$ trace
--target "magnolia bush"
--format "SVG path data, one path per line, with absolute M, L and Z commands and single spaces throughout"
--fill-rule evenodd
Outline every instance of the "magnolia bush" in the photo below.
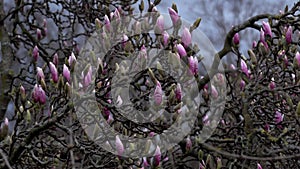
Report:
M 0 159 L 2 168 L 199 168 L 203 169 L 214 168 L 299 168 L 300 149 L 299 144 L 300 89 L 299 16 L 300 2 L 276 15 L 264 14 L 251 17 L 243 23 L 235 26 L 227 33 L 223 48 L 208 57 L 213 61 L 209 67 L 203 62 L 208 58 L 201 53 L 204 49 L 197 41 L 197 29 L 201 25 L 201 17 L 191 24 L 187 24 L 180 16 L 180 8 L 174 4 L 168 8 L 168 15 L 163 15 L 155 8 L 161 1 L 103 1 L 33 1 L 16 1 L 14 6 L 5 13 L 1 12 L 1 22 L 6 25 L 1 27 L 2 60 L 1 67 L 1 100 Z M 240 44 L 245 28 L 261 33 L 246 54 L 242 53 Z M 228 55 L 237 57 L 234 64 L 228 64 L 221 61 Z M 145 143 L 135 144 L 134 139 L 146 139 Z M 172 133 L 171 137 L 163 137 L 163 133 Z M 134 7 L 138 7 L 138 13 L 134 13 Z M 124 84 L 130 78 L 129 87 Z M 163 142 L 163 146 L 154 143 Z M 88 101 L 95 100 L 95 105 Z M 155 66 L 149 67 L 149 62 Z M 125 87 L 128 91 L 122 92 Z M 129 101 L 133 106 L 128 105 Z

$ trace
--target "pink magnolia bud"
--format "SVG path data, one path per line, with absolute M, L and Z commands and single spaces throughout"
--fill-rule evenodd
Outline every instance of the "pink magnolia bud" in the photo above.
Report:
M 146 157 L 143 157 L 143 166 L 145 167 L 149 167 L 150 165 L 148 162 Z
M 246 83 L 244 82 L 246 81 L 242 80 L 240 82 L 240 90 L 242 90 L 242 92 L 245 88 Z
M 117 155 L 120 156 L 123 154 L 124 150 L 124 146 L 118 135 L 116 137 L 116 147 Z
M 283 114 L 278 111 L 276 111 L 275 114 L 275 123 L 278 124 L 283 121 L 284 115 L 285 114 Z
M 37 46 L 35 46 L 33 50 L 33 55 L 34 61 L 38 61 L 37 60 L 39 56 L 39 50 Z
M 38 41 L 39 39 L 40 41 L 42 37 L 42 33 L 40 29 L 38 28 L 36 31 Z
M 218 96 L 218 92 L 213 84 L 212 86 L 211 84 L 211 93 L 213 98 L 216 99 Z
M 55 66 L 58 66 L 59 61 L 58 56 L 58 54 L 56 52 L 53 57 L 53 62 Z
M 246 74 L 247 76 L 248 78 L 249 76 L 248 68 L 246 63 L 242 58 L 241 61 L 241 68 L 242 72 Z
M 9 121 L 7 117 L 5 117 L 4 124 L 4 125 L 8 126 L 9 125 Z
M 155 104 L 160 105 L 162 102 L 162 89 L 161 85 L 159 81 L 157 81 L 156 86 L 156 88 L 154 92 L 154 96 Z
M 177 44 L 176 47 L 178 52 L 181 57 L 183 57 L 187 55 L 185 48 L 180 44 Z
M 127 42 L 129 39 L 127 35 L 125 34 L 123 34 L 122 43 L 122 47 L 124 48 L 125 47 Z
M 70 56 L 69 57 L 68 62 L 70 67 L 72 67 L 75 62 L 76 62 L 76 58 L 73 52 L 72 52 Z
M 177 100 L 181 101 L 182 97 L 182 91 L 181 86 L 178 82 L 176 89 L 175 90 L 175 96 Z
M 233 41 L 235 45 L 238 45 L 240 42 L 239 34 L 237 33 L 236 32 L 233 38 Z
M 257 165 L 257 169 L 264 169 L 262 167 L 258 162 Z
M 51 74 L 52 79 L 56 84 L 58 81 L 58 74 L 57 69 L 53 63 L 51 62 L 49 62 L 49 66 Z
M 89 70 L 86 75 L 85 75 L 83 84 L 84 88 L 88 87 L 90 84 L 92 80 L 92 69 L 90 66 Z
M 274 89 L 276 86 L 275 82 L 273 81 L 271 81 L 269 85 L 269 89 L 271 90 L 275 90 Z
M 68 67 L 64 64 L 63 67 L 63 76 L 68 80 L 66 81 L 70 82 L 70 72 Z
M 198 73 L 198 60 L 196 56 L 194 57 L 192 56 L 188 58 L 189 64 L 189 69 L 192 75 L 194 75 Z
M 104 21 L 105 27 L 107 31 L 110 31 L 110 21 L 107 15 L 104 16 Z
M 147 51 L 145 46 L 143 45 L 140 50 L 138 57 L 141 58 L 147 59 Z
M 160 148 L 158 145 L 155 151 L 154 158 L 154 166 L 159 166 L 159 165 L 161 161 L 161 153 Z
M 192 147 L 192 142 L 190 138 L 191 137 L 187 137 L 186 142 L 186 147 L 185 145 L 186 151 L 189 151 Z
M 37 85 L 37 83 L 34 87 L 32 94 L 32 99 L 33 97 L 34 102 L 39 102 L 41 104 L 45 104 L 46 102 L 46 96 L 45 92 L 42 88 L 41 85 Z
M 286 39 L 286 43 L 289 44 L 292 42 L 292 28 L 293 27 L 289 26 L 286 32 L 285 39 Z
M 168 45 L 169 35 L 165 30 L 163 33 L 163 45 L 166 47 Z
M 161 14 L 157 19 L 156 24 L 157 29 L 158 27 L 159 33 L 162 33 L 164 30 L 164 18 Z
M 184 45 L 184 47 L 188 47 L 192 42 L 192 39 L 191 34 L 188 28 L 185 27 L 183 30 L 181 38 L 182 38 L 182 41 Z
M 294 62 L 293 60 L 294 63 L 292 64 L 296 65 L 294 66 L 300 68 L 300 53 L 297 51 L 295 55 Z
M 265 33 L 262 28 L 260 31 L 260 40 L 261 42 L 265 42 Z
M 37 68 L 37 76 L 38 80 L 40 80 L 45 78 L 42 68 L 38 67 Z
M 179 19 L 180 19 L 178 13 L 173 9 L 169 7 L 168 10 L 170 16 L 172 21 L 173 25 L 176 25 Z
M 116 8 L 113 14 L 114 20 L 115 18 L 118 22 L 119 21 L 121 17 L 120 16 L 119 10 Z
M 264 22 L 263 20 L 263 27 L 264 33 L 265 35 L 269 35 L 271 38 L 272 36 L 271 28 L 268 22 Z

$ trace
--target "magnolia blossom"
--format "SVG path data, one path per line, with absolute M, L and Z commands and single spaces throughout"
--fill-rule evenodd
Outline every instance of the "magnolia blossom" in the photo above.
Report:
M 264 169 L 262 167 L 258 162 L 257 165 L 257 169 Z
M 36 31 L 38 41 L 39 40 L 42 38 L 42 33 L 40 29 L 38 28 Z
M 90 67 L 88 72 L 87 73 L 84 77 L 83 82 L 83 87 L 85 88 L 90 85 L 90 84 L 92 80 L 92 68 Z
M 192 142 L 189 136 L 188 138 L 187 136 L 186 141 L 186 146 L 185 147 L 188 152 L 192 147 Z
M 245 88 L 246 83 L 244 82 L 246 81 L 242 80 L 240 82 L 240 90 L 244 90 Z
M 286 39 L 286 43 L 289 44 L 292 42 L 292 28 L 293 27 L 289 26 L 286 32 L 285 39 Z
M 175 96 L 177 100 L 181 100 L 182 98 L 182 91 L 181 86 L 178 82 L 176 89 L 175 90 Z
M 242 58 L 241 61 L 241 68 L 242 72 L 246 74 L 247 76 L 248 78 L 249 76 L 248 68 L 246 63 Z
M 22 100 L 23 99 L 27 98 L 26 97 L 26 93 L 25 88 L 21 85 L 19 89 Z
M 196 56 L 194 57 L 192 56 L 188 58 L 189 64 L 189 69 L 192 75 L 194 75 L 198 73 L 198 60 Z
M 117 155 L 120 156 L 123 154 L 124 150 L 124 146 L 118 135 L 116 137 L 116 147 Z
M 161 161 L 161 153 L 159 145 L 158 147 L 157 145 L 154 156 L 154 160 L 153 163 L 154 161 L 154 166 L 159 166 L 159 165 Z
M 45 92 L 41 86 L 42 85 L 37 85 L 37 83 L 34 87 L 32 94 L 32 97 L 35 102 L 39 102 L 41 104 L 45 104 L 46 102 L 46 96 Z
M 177 44 L 176 47 L 178 52 L 181 57 L 183 57 L 187 55 L 185 48 L 180 44 Z
M 59 79 L 58 75 L 58 72 L 56 67 L 55 66 L 52 62 L 49 62 L 49 65 L 52 79 L 55 83 L 58 82 L 58 77 Z
M 53 57 L 53 62 L 55 66 L 58 66 L 59 59 L 58 58 L 58 54 L 56 52 Z
M 39 50 L 37 46 L 35 46 L 33 50 L 33 55 L 34 61 L 38 61 L 37 60 L 39 56 Z
M 297 51 L 295 55 L 294 62 L 293 64 L 296 65 L 294 66 L 300 68 L 300 53 Z
M 156 86 L 156 88 L 154 92 L 154 99 L 156 104 L 159 105 L 162 103 L 162 93 L 163 93 L 161 85 L 159 81 L 157 81 Z
M 107 15 L 105 15 L 104 18 L 104 22 L 106 30 L 110 31 L 110 21 Z
M 159 29 L 159 33 L 163 32 L 164 30 L 164 19 L 163 15 L 160 15 L 157 19 L 156 23 L 156 27 Z
M 182 41 L 184 45 L 184 47 L 188 47 L 192 42 L 192 39 L 191 34 L 188 28 L 185 27 L 183 30 L 181 38 L 182 38 Z
M 38 80 L 40 80 L 45 78 L 42 68 L 38 67 L 37 68 L 37 76 Z
M 271 28 L 268 22 L 264 22 L 263 20 L 263 27 L 264 33 L 265 35 L 269 35 L 271 38 L 272 36 Z
M 69 66 L 72 67 L 75 62 L 76 62 L 76 58 L 73 52 L 72 52 L 68 59 Z
M 233 38 L 233 41 L 235 45 L 238 45 L 240 42 L 239 34 L 237 33 L 236 32 Z
M 176 25 L 178 21 L 180 18 L 177 12 L 173 9 L 169 7 L 168 10 L 170 16 L 172 21 L 173 25 Z
M 275 90 L 274 89 L 276 86 L 275 82 L 273 81 L 271 81 L 269 85 L 269 89 L 271 90 Z
M 275 114 L 275 123 L 278 124 L 283 121 L 284 115 L 285 114 L 283 114 L 278 111 L 276 111 Z
M 162 34 L 163 36 L 163 45 L 166 46 L 168 45 L 169 35 L 165 30 Z
M 64 64 L 63 67 L 63 76 L 68 80 L 66 81 L 70 82 L 70 72 L 68 67 Z

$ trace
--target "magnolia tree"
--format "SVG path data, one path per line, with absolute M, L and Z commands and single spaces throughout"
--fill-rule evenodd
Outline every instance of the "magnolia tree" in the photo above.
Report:
M 174 4 L 168 8 L 168 14 L 159 13 L 156 7 L 161 1 L 91 1 L 87 2 L 55 1 L 18 1 L 5 13 L 1 10 L 1 39 L 2 51 L 1 74 L 1 100 L 0 159 L 2 168 L 202 168 L 299 168 L 300 149 L 299 144 L 300 89 L 299 16 L 300 1 L 277 15 L 264 14 L 251 17 L 243 23 L 235 26 L 227 33 L 223 48 L 216 52 L 209 40 L 199 29 L 201 18 L 197 19 L 194 23 L 189 23 L 180 16 L 180 9 Z M 240 42 L 244 40 L 239 34 L 247 28 L 261 33 L 246 54 L 241 53 Z M 221 59 L 232 54 L 236 56 L 235 64 L 222 63 Z M 134 12 L 133 6 L 138 7 L 138 12 Z

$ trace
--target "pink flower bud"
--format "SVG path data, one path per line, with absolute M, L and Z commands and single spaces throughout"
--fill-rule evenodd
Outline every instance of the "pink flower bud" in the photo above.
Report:
M 118 21 L 119 21 L 121 17 L 120 16 L 119 10 L 116 8 L 113 14 L 113 17 Z
M 118 135 L 116 137 L 116 147 L 117 155 L 120 156 L 123 154 L 124 150 L 124 146 Z
M 292 28 L 293 27 L 289 26 L 286 32 L 285 39 L 286 39 L 286 43 L 289 44 L 292 42 Z
M 159 166 L 161 159 L 161 153 L 160 148 L 158 145 L 155 151 L 154 158 L 154 166 Z
M 166 47 L 168 45 L 169 35 L 165 30 L 163 33 L 163 45 Z
M 178 52 L 181 57 L 183 57 L 187 55 L 185 48 L 180 44 L 177 44 L 176 47 Z
M 38 67 L 37 68 L 37 76 L 38 80 L 40 80 L 45 78 L 42 68 Z
M 162 103 L 162 89 L 161 85 L 159 81 L 157 81 L 156 86 L 156 88 L 154 92 L 154 99 L 156 104 L 159 105 Z
M 159 33 L 162 33 L 164 30 L 164 18 L 161 14 L 157 19 L 156 23 L 156 27 L 159 29 Z
M 263 20 L 263 27 L 264 33 L 265 35 L 269 35 L 271 38 L 272 36 L 271 28 L 268 22 L 264 22 Z
M 22 100 L 23 99 L 27 98 L 26 97 L 26 92 L 23 86 L 21 85 L 19 89 Z
M 49 62 L 49 66 L 51 74 L 52 79 L 55 83 L 58 82 L 58 74 L 57 69 L 53 63 L 51 62 Z
M 175 96 L 177 100 L 181 101 L 182 97 L 182 91 L 181 86 L 178 82 L 176 89 L 175 90 Z
M 246 63 L 242 58 L 241 61 L 241 68 L 242 72 L 246 74 L 247 76 L 248 78 L 249 76 L 248 68 Z
M 9 121 L 7 117 L 5 117 L 4 124 L 4 125 L 8 126 L 9 125 Z
M 242 80 L 240 82 L 240 90 L 244 90 L 245 88 L 246 83 L 244 82 L 246 81 Z
M 35 46 L 33 50 L 33 55 L 34 61 L 38 61 L 37 60 L 39 56 L 39 50 L 37 46 Z
M 218 96 L 218 92 L 213 84 L 212 86 L 211 84 L 211 93 L 213 98 L 216 99 Z
M 53 57 L 53 62 L 55 66 L 57 66 L 59 62 L 58 54 L 56 52 Z
M 110 21 L 107 15 L 104 16 L 104 21 L 105 27 L 107 31 L 110 31 Z
M 238 45 L 240 42 L 239 34 L 237 33 L 236 32 L 233 38 L 233 41 L 235 45 Z
M 276 111 L 275 114 L 275 123 L 278 124 L 283 121 L 284 115 L 285 114 L 283 114 L 278 111 Z
M 40 29 L 38 28 L 36 31 L 38 41 L 39 39 L 40 41 L 42 37 L 42 33 Z
M 143 157 L 143 166 L 145 167 L 149 167 L 150 165 L 148 162 L 146 157 Z
M 265 33 L 262 28 L 260 31 L 260 40 L 261 42 L 265 42 Z
M 179 19 L 179 16 L 177 12 L 173 9 L 169 7 L 168 10 L 170 16 L 172 21 L 173 25 L 176 25 Z
M 72 52 L 70 56 L 69 55 L 68 63 L 69 61 L 69 65 L 71 68 L 76 61 L 76 58 L 73 52 Z
M 140 50 L 138 57 L 141 58 L 147 59 L 147 51 L 145 46 L 143 45 Z
M 264 169 L 262 167 L 258 162 L 257 165 L 257 169 Z
M 33 97 L 34 102 L 39 102 L 41 104 L 45 104 L 46 102 L 46 96 L 45 92 L 42 88 L 41 85 L 37 85 L 37 83 L 34 87 L 32 94 L 32 99 Z
M 92 69 L 90 66 L 89 70 L 84 78 L 84 80 L 83 84 L 84 88 L 88 87 L 90 84 L 92 80 Z
M 183 30 L 181 38 L 182 38 L 182 41 L 184 45 L 184 47 L 188 47 L 192 42 L 192 39 L 191 34 L 188 28 L 185 27 Z
M 127 42 L 129 39 L 127 35 L 125 34 L 123 34 L 122 43 L 122 47 L 124 48 L 125 47 Z
M 192 147 L 192 142 L 189 136 L 188 138 L 187 136 L 186 141 L 186 147 L 185 145 L 186 151 L 189 151 Z
M 271 90 L 275 90 L 274 89 L 276 86 L 275 82 L 273 81 L 271 81 L 269 85 L 269 89 Z
M 66 81 L 70 82 L 70 72 L 68 67 L 64 64 L 63 67 L 63 76 L 68 80 Z
M 300 53 L 297 51 L 295 55 L 294 61 L 294 65 L 298 67 L 299 69 L 300 67 Z
M 198 60 L 196 56 L 194 57 L 192 56 L 188 58 L 189 64 L 189 69 L 192 75 L 194 75 L 198 73 Z

